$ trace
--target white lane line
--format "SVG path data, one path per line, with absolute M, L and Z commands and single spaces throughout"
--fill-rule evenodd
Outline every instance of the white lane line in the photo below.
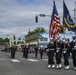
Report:
M 41 59 L 47 61 L 49 60 L 47 59 Z
M 35 62 L 39 61 L 40 60 L 31 59 L 27 59 L 27 60 Z
M 15 59 L 11 59 L 12 62 L 21 62 L 19 60 Z
M 1 58 L 0 58 L 0 60 L 5 60 Z
M 47 59 L 41 59 L 47 61 L 49 60 Z M 64 59 L 63 59 L 60 61 L 64 61 Z M 69 61 L 72 61 L 70 58 Z M 55 60 L 55 59 L 54 58 L 54 60 Z
M 68 59 L 70 61 L 74 61 L 72 59 Z M 63 61 L 64 61 L 64 59 L 60 60 Z

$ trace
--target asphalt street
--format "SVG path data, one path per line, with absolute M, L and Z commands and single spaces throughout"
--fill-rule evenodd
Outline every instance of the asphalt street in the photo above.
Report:
M 0 52 L 0 75 L 75 75 L 76 73 L 76 71 L 73 71 L 73 67 L 71 58 L 70 60 L 70 69 L 68 70 L 64 70 L 64 66 L 61 68 L 63 69 L 50 69 L 52 68 L 48 69 L 47 68 L 47 62 L 48 64 L 47 60 L 47 56 L 45 55 L 44 54 L 43 59 L 40 59 L 40 55 L 38 53 L 38 58 L 36 59 L 34 54 L 29 54 L 29 55 L 28 59 L 23 58 L 22 56 L 23 56 L 21 52 L 16 52 L 16 56 L 15 59 L 11 59 L 10 57 L 10 53 Z M 63 61 L 63 59 L 61 60 Z M 61 63 L 63 64 L 63 62 Z

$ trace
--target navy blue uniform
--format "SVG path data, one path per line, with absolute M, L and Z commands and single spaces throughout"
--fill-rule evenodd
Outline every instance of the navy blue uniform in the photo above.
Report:
M 54 61 L 53 56 L 54 58 L 55 48 L 55 43 L 54 42 L 50 42 L 47 47 L 48 53 L 48 63 L 49 65 L 53 64 L 51 65 L 55 64 Z
M 38 47 L 36 45 L 35 50 L 35 58 L 37 58 L 38 51 Z
M 76 66 L 76 40 L 73 40 L 70 45 L 71 50 L 72 54 L 73 64 L 75 68 Z
M 70 43 L 69 42 L 65 42 L 64 41 L 63 46 L 65 45 L 65 48 L 63 48 L 63 52 L 64 60 L 64 64 L 65 66 L 69 66 L 69 60 L 68 59 L 70 55 Z
M 25 53 L 25 56 L 27 60 L 28 56 L 29 47 L 26 47 L 25 50 L 26 55 Z
M 23 58 L 25 58 L 26 54 L 26 47 L 23 47 Z
M 13 58 L 15 58 L 16 47 L 12 47 L 10 48 L 11 52 L 11 58 L 15 59 Z
M 40 48 L 40 57 L 42 60 L 43 52 L 43 48 Z
M 55 43 L 56 55 L 56 64 L 61 64 L 62 51 L 63 47 L 62 44 L 63 46 L 63 42 L 60 40 L 56 41 Z

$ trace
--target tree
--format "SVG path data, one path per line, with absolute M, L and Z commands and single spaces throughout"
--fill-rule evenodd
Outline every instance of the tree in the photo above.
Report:
M 3 42 L 3 38 L 0 38 L 0 42 Z
M 36 33 L 40 33 L 45 32 L 45 29 L 42 27 L 38 27 L 32 31 L 28 32 L 28 34 L 26 36 L 32 35 Z
M 36 33 L 41 32 L 45 32 L 45 30 L 42 26 L 41 28 L 39 27 L 35 29 L 34 32 Z
M 16 41 L 14 41 L 14 45 L 16 45 Z
M 22 41 L 18 41 L 17 44 L 24 44 L 24 42 Z
M 4 42 L 9 42 L 9 40 L 10 39 L 6 38 L 5 37 Z
M 0 38 L 0 44 L 5 45 L 3 44 L 9 43 L 9 39 L 8 38 L 2 39 L 4 38 Z
M 18 39 L 19 40 L 21 40 L 20 36 Z

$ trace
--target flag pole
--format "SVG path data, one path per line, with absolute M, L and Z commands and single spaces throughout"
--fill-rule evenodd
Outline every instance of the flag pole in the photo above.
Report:
M 54 40 L 56 40 L 56 50 L 58 47 L 57 40 L 54 36 Z M 52 1 L 55 2 L 55 0 Z
M 64 50 L 65 50 L 65 35 L 66 33 L 65 32 L 66 31 L 65 24 L 63 23 L 63 33 L 64 33 Z M 64 6 L 63 6 L 63 12 L 64 12 Z M 64 0 L 63 0 L 63 3 L 64 3 Z M 64 5 L 64 4 L 63 5 Z M 64 18 L 63 19 L 64 19 Z
M 75 3 L 74 14 L 74 18 L 75 24 L 76 26 L 76 17 L 75 19 L 76 13 L 76 0 L 74 1 Z M 76 37 L 76 31 L 75 33 L 75 39 Z M 76 41 L 75 44 L 76 46 Z
M 65 34 L 66 29 L 64 24 L 63 27 L 64 25 L 63 31 L 64 29 L 64 51 L 65 49 L 65 36 L 66 32 Z
M 57 39 L 55 35 L 54 39 L 56 40 L 56 51 L 58 47 Z M 53 0 L 54 3 L 56 0 Z

